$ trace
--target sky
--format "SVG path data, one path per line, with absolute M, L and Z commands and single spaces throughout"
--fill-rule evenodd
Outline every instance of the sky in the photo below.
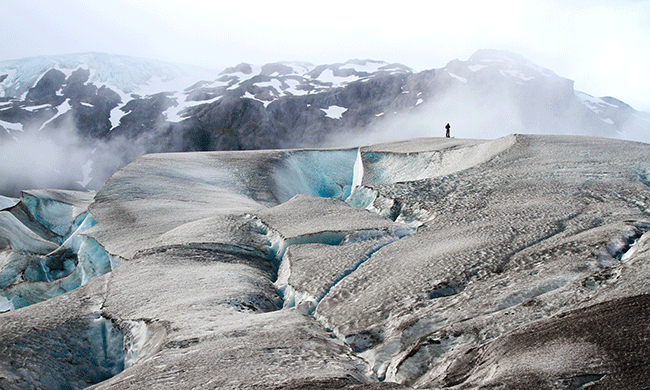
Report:
M 0 0 L 0 61 L 33 56 L 91 52 L 120 54 L 221 69 L 244 62 L 260 65 L 280 61 L 303 61 L 319 64 L 344 62 L 351 58 L 371 59 L 402 63 L 418 71 L 443 67 L 453 59 L 467 60 L 478 49 L 501 49 L 520 54 L 536 64 L 575 81 L 575 89 L 597 96 L 615 96 L 638 110 L 650 111 L 650 0 L 492 1 L 380 1 L 281 1 L 218 1 L 182 0 Z

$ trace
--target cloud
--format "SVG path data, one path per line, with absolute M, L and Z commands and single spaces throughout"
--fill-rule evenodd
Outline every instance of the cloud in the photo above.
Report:
M 326 141 L 326 146 L 350 147 L 422 137 L 445 137 L 445 124 L 451 123 L 451 137 L 477 139 L 494 139 L 510 134 L 528 132 L 521 117 L 519 106 L 505 93 L 495 93 L 490 96 L 479 96 L 462 87 L 448 89 L 444 94 L 437 94 L 435 99 L 412 108 L 409 114 L 387 115 L 381 117 L 372 125 L 365 129 L 354 129 L 345 134 L 336 136 Z
M 37 131 L 29 132 L 13 132 L 17 140 L 9 140 L 0 144 L 0 174 L 2 181 L 0 188 L 0 193 L 11 196 L 18 196 L 20 190 L 34 188 L 61 188 L 84 189 L 81 185 L 75 182 L 83 180 L 83 173 L 81 167 L 90 157 L 92 149 L 83 143 L 70 123 L 58 128 L 52 133 L 44 134 Z
M 16 140 L 6 140 L 0 144 L 0 194 L 15 197 L 20 196 L 20 191 L 25 189 L 50 188 L 81 190 L 98 190 L 112 174 L 135 159 L 157 147 L 158 143 L 150 141 L 155 134 L 145 133 L 139 138 L 115 137 L 108 140 L 83 138 L 72 122 L 70 115 L 64 122 L 55 128 L 50 127 L 41 131 L 12 132 Z

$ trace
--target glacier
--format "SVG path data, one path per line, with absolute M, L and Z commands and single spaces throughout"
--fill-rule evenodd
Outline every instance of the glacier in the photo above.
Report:
M 610 388 L 635 389 L 650 381 L 648 346 L 650 335 L 650 273 L 649 144 L 575 136 L 516 135 L 490 140 L 424 138 L 350 148 L 147 154 L 115 173 L 97 193 L 51 190 L 27 191 L 0 211 L 0 360 L 0 387 L 10 389 L 272 388 L 355 389 Z

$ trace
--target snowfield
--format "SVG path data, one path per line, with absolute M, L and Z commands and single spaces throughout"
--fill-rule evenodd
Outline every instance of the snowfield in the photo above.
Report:
M 146 389 L 238 389 L 425 388 L 476 389 L 641 388 L 650 381 L 650 283 L 650 144 L 572 136 L 511 135 L 494 140 L 426 138 L 344 149 L 311 149 L 161 154 L 145 155 L 114 174 L 96 194 L 67 191 L 24 191 L 19 203 L 5 197 L 0 219 L 0 384 L 3 389 Z

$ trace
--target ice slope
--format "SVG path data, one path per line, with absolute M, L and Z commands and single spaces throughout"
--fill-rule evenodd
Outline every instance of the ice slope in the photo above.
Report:
M 90 384 L 92 389 L 187 388 L 489 388 L 578 388 L 585 385 L 634 390 L 648 381 L 649 293 L 649 148 L 647 144 L 580 137 L 514 135 L 495 140 L 425 139 L 339 150 L 292 150 L 145 155 L 118 172 L 98 191 L 88 209 L 95 224 L 78 236 L 93 241 L 109 259 L 124 259 L 120 266 L 64 295 L 0 315 L 0 343 L 9 360 L 0 359 L 2 388 L 18 388 L 23 380 L 38 388 L 82 387 Z M 49 227 L 63 226 L 60 206 L 27 208 L 23 199 L 20 220 L 42 235 L 50 230 L 38 222 L 26 222 L 33 209 Z M 44 338 L 50 351 L 69 350 L 69 355 L 41 353 Z M 24 360 L 21 370 L 5 362 Z M 70 363 L 79 355 L 83 371 Z M 50 231 L 49 242 L 59 236 Z

